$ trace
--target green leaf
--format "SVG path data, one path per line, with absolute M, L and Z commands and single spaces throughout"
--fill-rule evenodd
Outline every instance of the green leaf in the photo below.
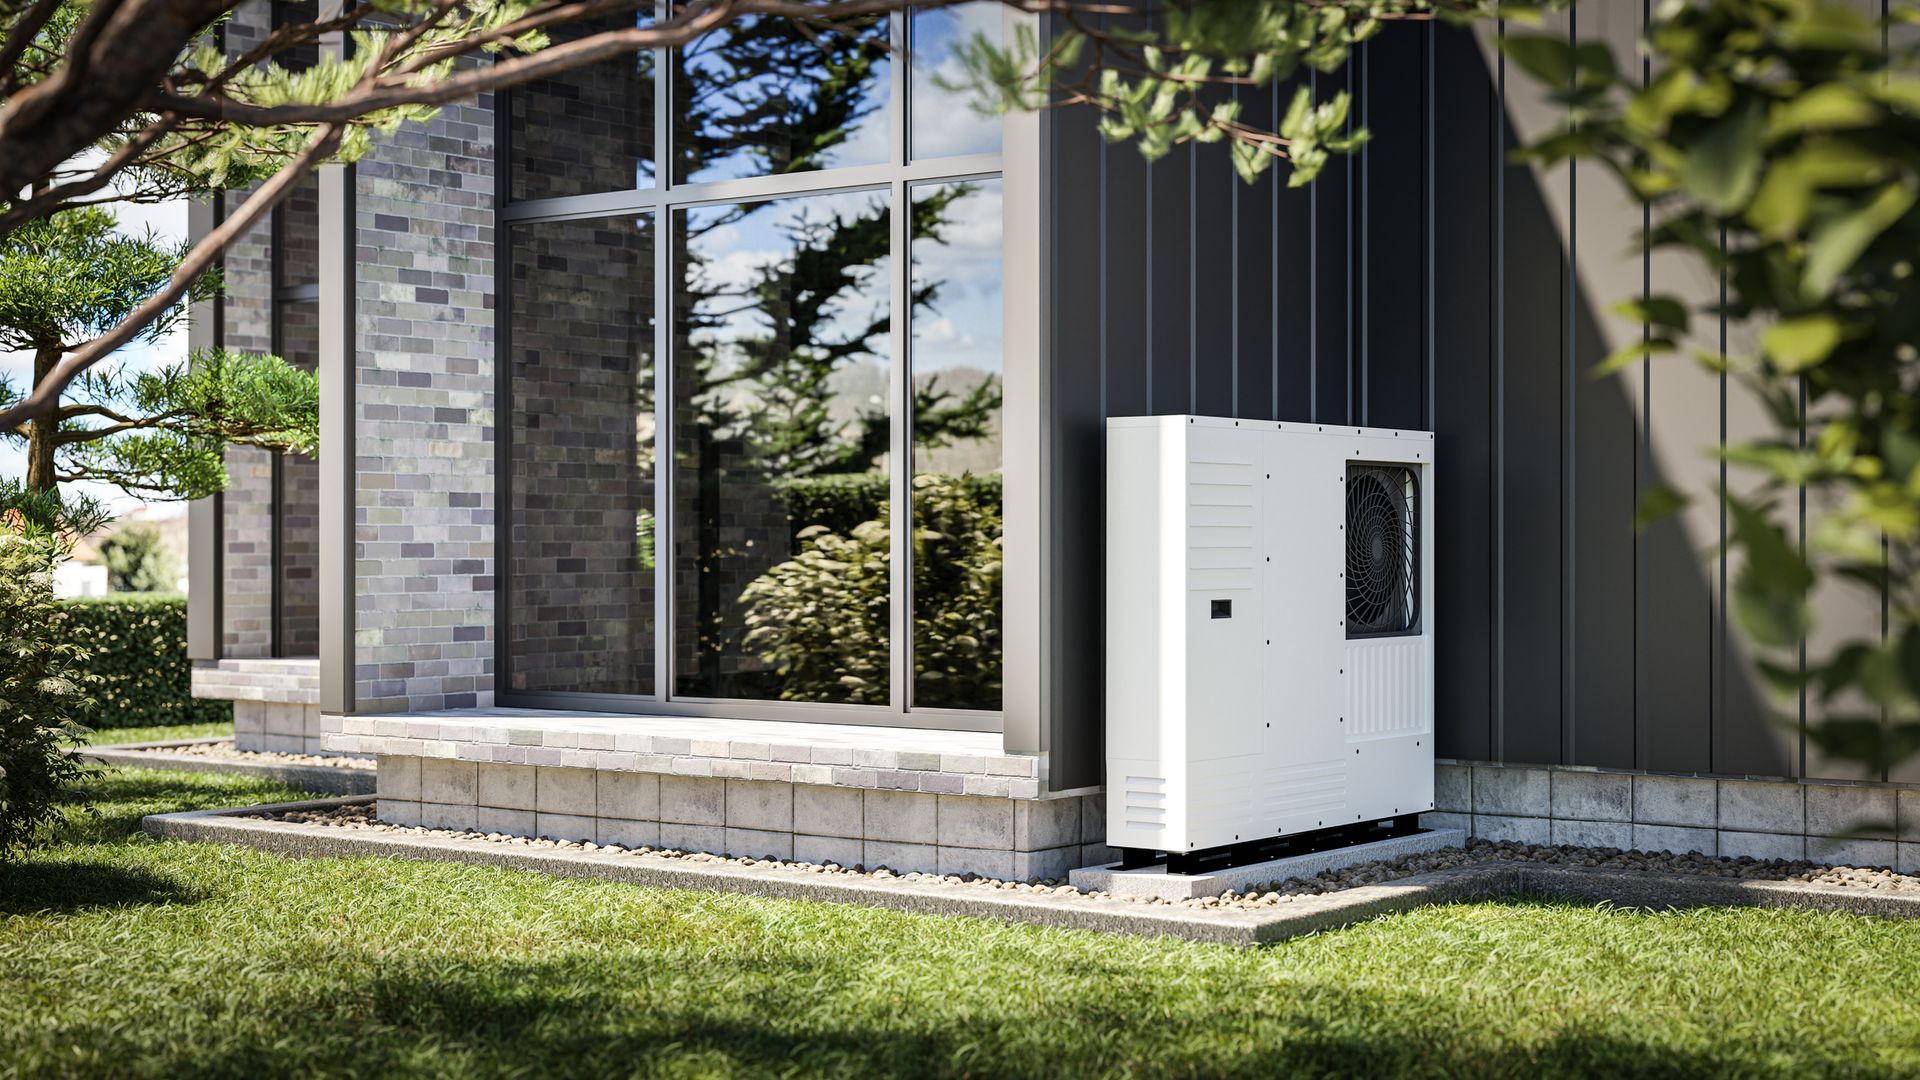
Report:
M 1551 86 L 1562 87 L 1572 84 L 1575 68 L 1573 48 L 1563 36 L 1539 34 L 1519 35 L 1509 34 L 1500 40 L 1500 49 L 1520 67 L 1541 81 Z
M 1916 195 L 1912 182 L 1904 180 L 1886 185 L 1865 204 L 1851 212 L 1824 222 L 1815 228 L 1808 244 L 1808 252 L 1802 284 L 1803 297 L 1810 300 L 1825 297 L 1874 241 L 1912 208 Z
M 1650 338 L 1631 342 L 1616 350 L 1591 369 L 1588 376 L 1595 379 L 1604 378 L 1632 365 L 1643 358 L 1677 351 L 1677 345 L 1672 341 L 1662 338 Z
M 1842 83 L 1826 83 L 1811 88 L 1792 98 L 1773 107 L 1768 124 L 1768 138 L 1776 140 L 1792 135 L 1809 132 L 1864 128 L 1879 124 L 1883 114 L 1878 106 L 1855 87 Z
M 1639 321 L 1685 334 L 1689 329 L 1690 314 L 1687 305 L 1679 299 L 1669 295 L 1658 294 L 1621 301 L 1611 309 L 1614 313 Z
M 1630 127 L 1651 134 L 1660 134 L 1666 131 L 1673 117 L 1690 100 L 1698 86 L 1698 77 L 1689 67 L 1675 66 L 1667 69 L 1644 89 L 1631 97 L 1623 113 L 1624 118 Z
M 1663 485 L 1652 485 L 1643 490 L 1638 500 L 1634 517 L 1635 532 L 1643 532 L 1655 524 L 1677 513 L 1687 505 L 1689 500 L 1684 494 Z
M 1733 543 L 1746 556 L 1733 588 L 1732 609 L 1745 634 L 1761 645 L 1776 647 L 1794 645 L 1807 636 L 1812 624 L 1807 594 L 1814 580 L 1812 570 L 1780 529 L 1754 507 L 1730 495 L 1724 501 L 1734 521 Z
M 1788 373 L 1797 373 L 1818 365 L 1826 359 L 1843 338 L 1844 332 L 1839 319 L 1826 312 L 1782 320 L 1764 331 L 1763 343 L 1768 355 L 1780 369 Z
M 1755 190 L 1765 147 L 1763 136 L 1764 114 L 1758 101 L 1747 100 L 1714 122 L 1689 150 L 1681 170 L 1681 183 L 1717 214 L 1729 214 L 1744 206 Z

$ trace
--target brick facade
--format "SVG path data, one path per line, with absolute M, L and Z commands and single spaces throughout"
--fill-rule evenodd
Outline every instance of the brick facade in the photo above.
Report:
M 357 313 L 355 392 L 354 696 L 356 709 L 438 709 L 487 705 L 493 697 L 494 403 L 494 301 L 493 116 L 490 96 L 446 107 L 432 123 L 383 136 L 356 167 L 355 265 Z

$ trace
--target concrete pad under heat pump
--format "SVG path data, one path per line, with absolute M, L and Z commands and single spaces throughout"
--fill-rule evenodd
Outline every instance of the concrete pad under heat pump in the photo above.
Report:
M 1228 891 L 1242 892 L 1252 887 L 1292 879 L 1309 879 L 1320 873 L 1466 845 L 1466 833 L 1459 829 L 1436 829 L 1410 835 L 1192 875 L 1170 874 L 1164 864 L 1132 870 L 1121 870 L 1118 864 L 1077 869 L 1070 872 L 1069 883 L 1082 891 L 1107 893 L 1113 895 L 1177 900 L 1219 895 Z

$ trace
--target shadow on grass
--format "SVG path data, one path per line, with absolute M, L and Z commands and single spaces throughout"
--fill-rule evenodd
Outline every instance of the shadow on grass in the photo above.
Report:
M 1741 1071 L 1738 1056 L 1681 1052 L 1613 1031 L 1575 1030 L 1523 1045 L 1500 1036 L 1501 1013 L 1459 1009 L 1418 994 L 1315 986 L 1276 1007 L 1231 1003 L 1232 989 L 1221 987 L 1188 1010 L 1148 1001 L 1123 967 L 1110 971 L 1117 995 L 1060 993 L 1022 1010 L 972 986 L 948 999 L 887 1004 L 854 992 L 836 1009 L 831 983 L 857 988 L 868 976 L 853 965 L 708 959 L 698 986 L 673 986 L 686 976 L 639 961 L 624 985 L 603 966 L 570 962 L 470 966 L 433 975 L 377 975 L 360 998 L 372 1014 L 301 1039 L 313 1058 L 299 1063 L 275 1057 L 287 1044 L 270 1038 L 227 1043 L 216 1055 L 178 1062 L 203 1075 L 245 1075 L 268 1066 L 327 1069 L 342 1065 L 371 1074 L 420 1065 L 427 1053 L 475 1075 L 798 1074 L 888 1076 L 1265 1075 L 1678 1076 Z M 378 1032 L 378 1038 L 358 1040 L 355 1031 Z
M 0 914 L 70 913 L 87 910 L 198 900 L 198 894 L 170 877 L 104 863 L 57 861 L 29 861 L 0 866 Z
M 90 769 L 83 779 L 62 792 L 65 815 L 46 830 L 44 843 L 114 843 L 141 832 L 141 819 L 149 814 L 242 806 L 307 797 L 283 785 L 246 776 L 98 766 Z

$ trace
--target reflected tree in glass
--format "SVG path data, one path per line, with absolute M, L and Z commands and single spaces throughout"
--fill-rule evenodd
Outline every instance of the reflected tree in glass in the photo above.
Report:
M 916 707 L 991 710 L 1001 708 L 1002 498 L 1001 406 L 1003 387 L 1001 205 L 1000 180 L 914 186 L 914 206 L 938 205 L 943 227 L 915 235 L 912 248 L 915 303 L 911 340 L 913 399 L 913 703 Z
M 832 476 L 837 483 L 885 482 L 890 425 L 887 406 L 891 211 L 884 192 L 862 191 L 677 211 L 675 419 L 676 686 L 686 696 L 871 703 L 889 694 L 884 562 L 865 569 L 882 580 L 878 609 L 838 627 L 842 641 L 833 678 L 816 684 L 790 678 L 756 629 L 747 590 L 811 539 L 808 484 Z
M 744 17 L 676 52 L 672 84 L 675 182 L 692 183 L 886 163 L 891 155 L 886 121 L 890 90 L 887 16 L 844 22 L 835 32 L 810 35 L 791 19 Z

